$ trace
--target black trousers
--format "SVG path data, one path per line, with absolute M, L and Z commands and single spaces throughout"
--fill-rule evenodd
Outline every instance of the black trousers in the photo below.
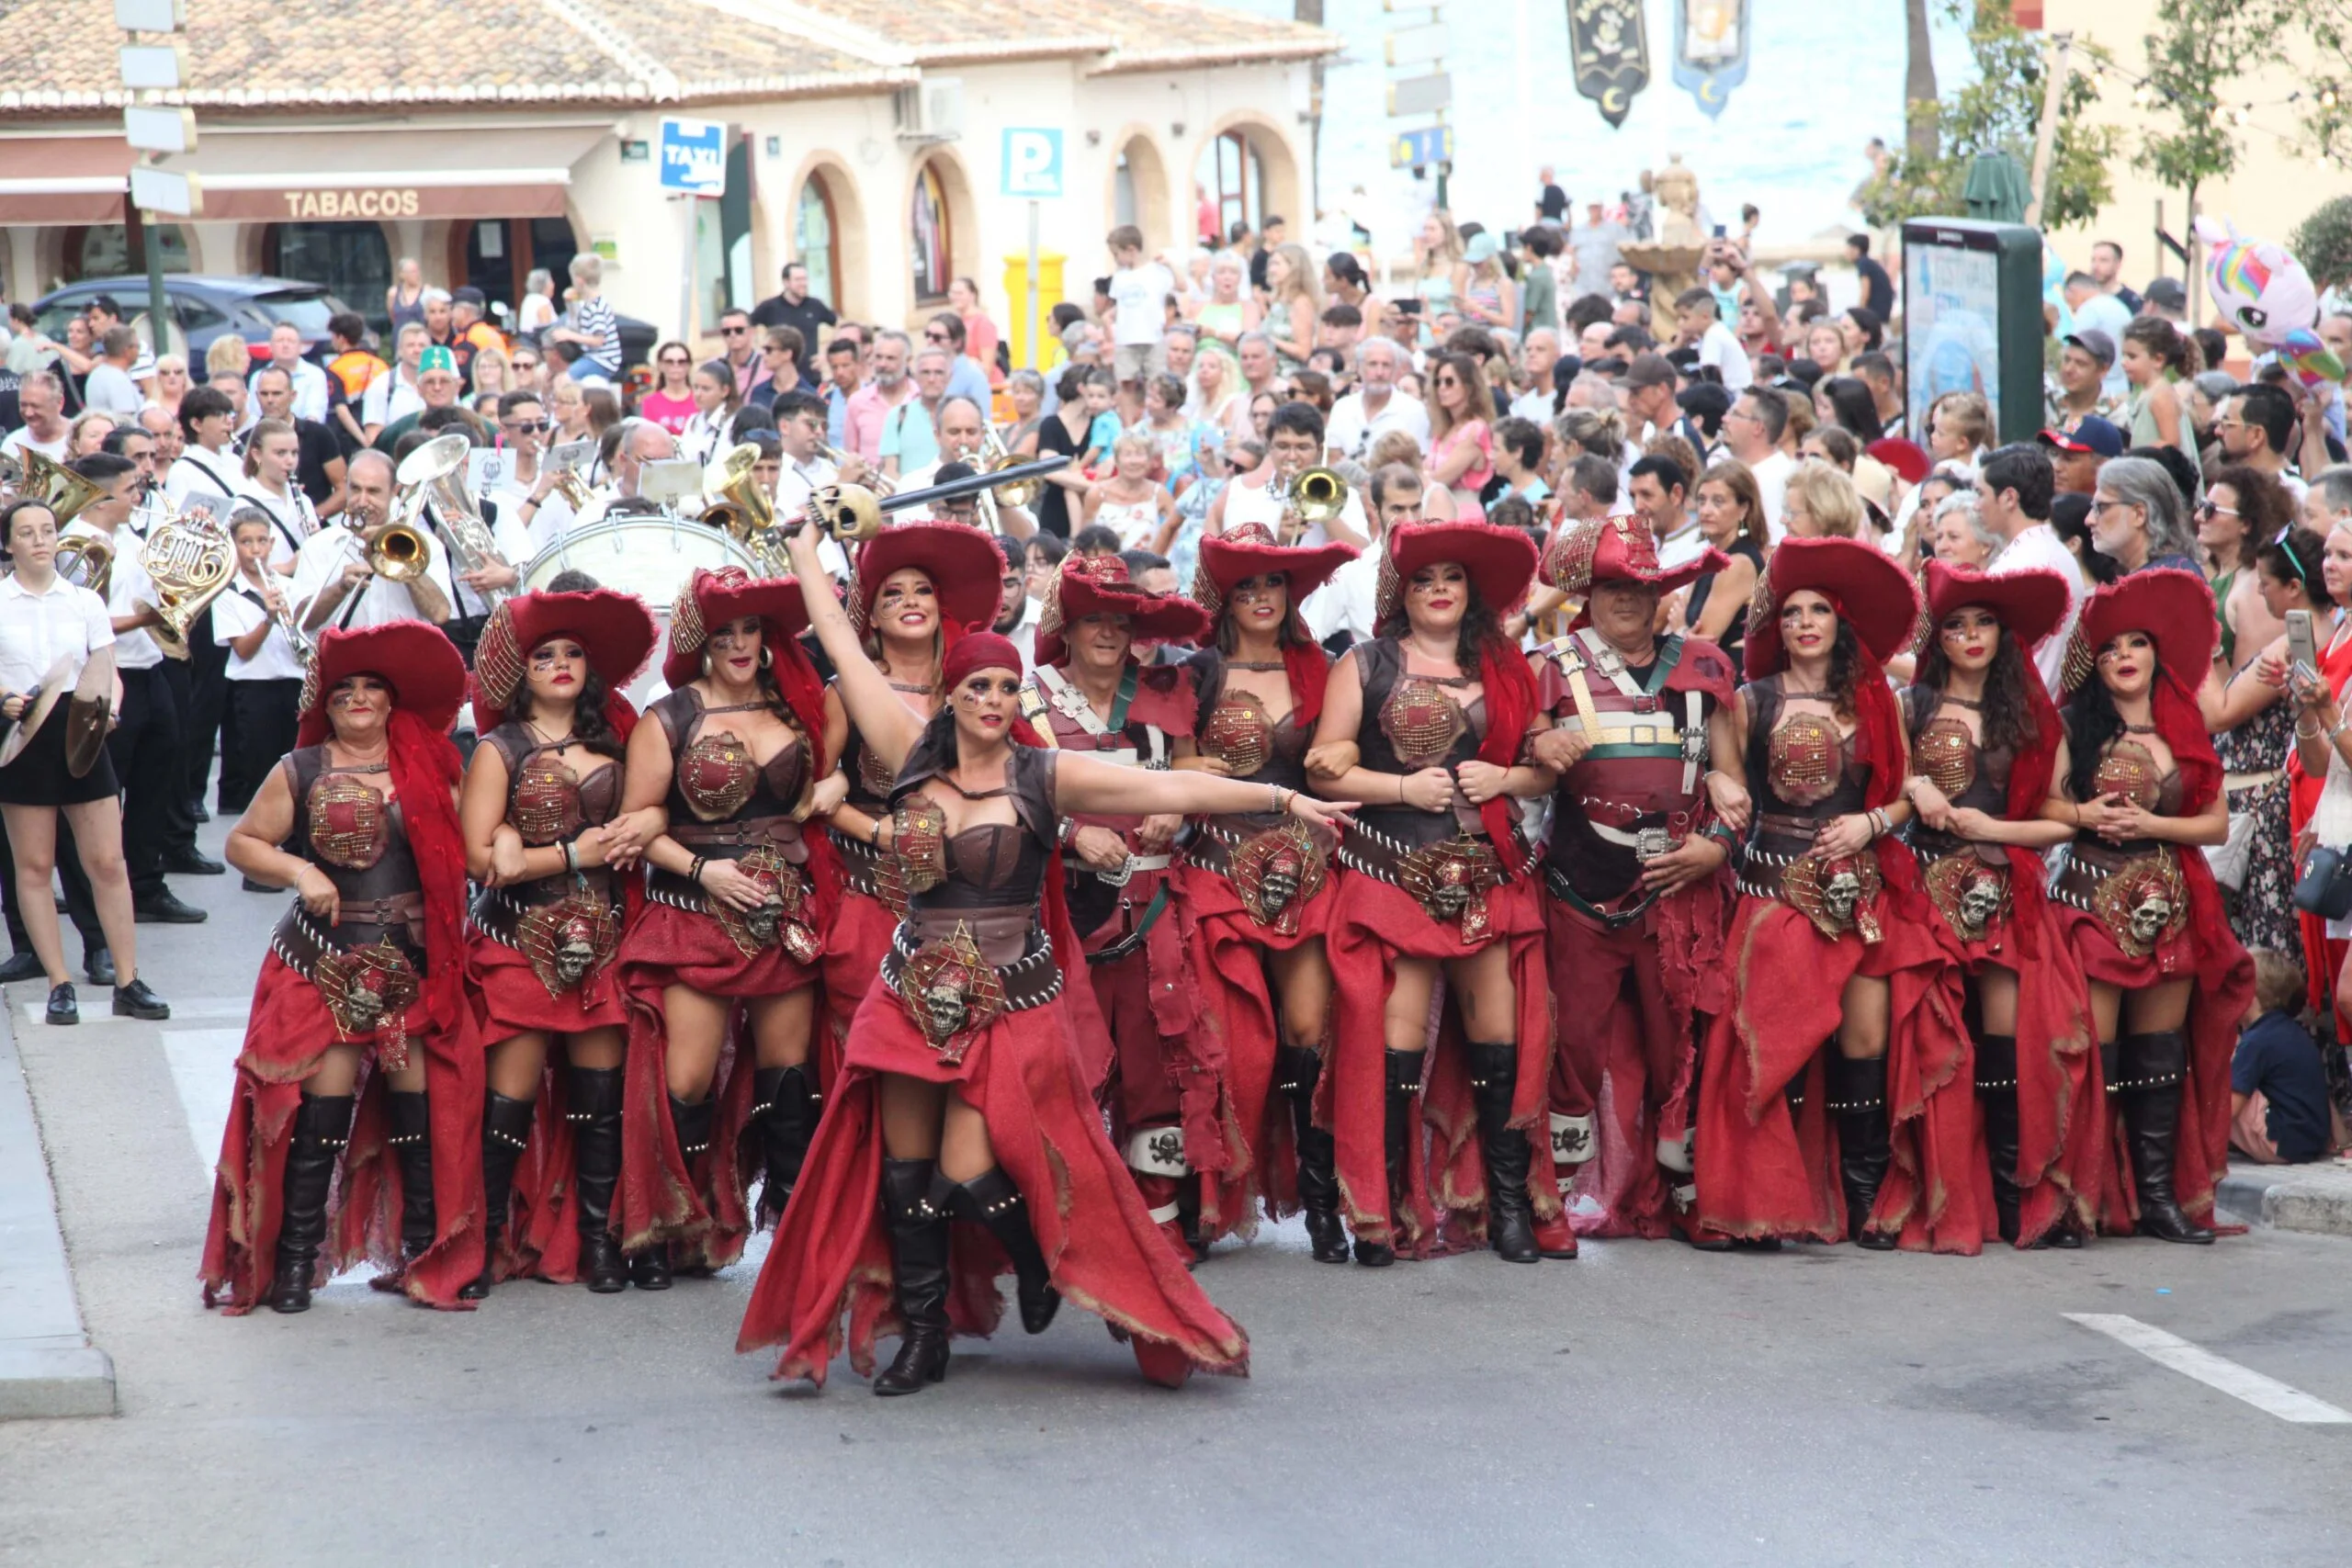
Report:
M 244 811 L 277 761 L 294 749 L 298 727 L 298 707 L 302 682 L 299 679 L 227 680 L 219 803 L 223 813 Z
M 172 847 L 167 804 L 180 798 L 181 764 L 184 758 L 180 716 L 168 679 L 161 666 L 119 671 L 124 694 L 121 716 L 107 744 L 118 777 L 123 787 L 123 844 L 126 868 L 135 901 L 165 891 L 164 861 Z
M 81 938 L 85 953 L 107 945 L 96 916 L 92 887 L 81 866 L 72 833 L 61 810 L 57 815 L 55 858 L 70 922 Z M 5 832 L 0 832 L 0 914 L 4 914 L 12 953 L 31 953 L 32 947 L 18 905 L 14 857 Z
M 173 851 L 192 852 L 197 850 L 194 804 L 200 795 L 201 780 L 197 794 L 187 793 L 181 772 L 175 767 L 168 801 L 159 808 L 164 814 L 168 844 Z M 175 711 L 181 720 L 181 751 L 186 752 L 189 729 L 193 722 L 193 661 L 166 659 L 161 666 L 166 690 L 170 693 Z
M 192 655 L 190 663 L 189 722 L 184 733 L 180 792 L 189 803 L 201 803 L 211 770 L 215 742 L 220 725 L 225 700 L 225 671 L 230 651 L 215 640 L 209 606 L 193 625 L 189 636 Z

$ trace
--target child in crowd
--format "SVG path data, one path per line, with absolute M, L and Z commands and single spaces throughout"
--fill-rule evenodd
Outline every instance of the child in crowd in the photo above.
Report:
M 1232 472 L 1225 461 L 1225 434 L 1212 424 L 1196 424 L 1185 467 L 1191 480 L 1177 497 L 1171 516 L 1153 544 L 1153 549 L 1170 559 L 1180 591 L 1189 592 L 1195 577 L 1201 536 L 1210 507 L 1225 489 Z
M 2274 949 L 2257 949 L 2252 953 L 2256 968 L 2255 1004 L 2260 1014 L 2242 1033 L 2234 1051 L 2232 1072 L 2232 1153 L 2260 1164 L 2301 1164 L 2318 1160 L 2346 1142 L 2346 1130 L 2337 1124 L 2330 1101 L 2320 1050 L 2299 1019 L 2305 994 L 2304 972 L 2297 959 Z
M 284 579 L 267 570 L 277 534 L 270 517 L 255 507 L 242 504 L 232 516 L 232 535 L 238 557 L 238 573 L 213 604 L 214 640 L 229 649 L 219 803 L 225 813 L 244 811 L 277 760 L 294 748 L 304 666 L 284 632 L 280 612 L 289 590 Z

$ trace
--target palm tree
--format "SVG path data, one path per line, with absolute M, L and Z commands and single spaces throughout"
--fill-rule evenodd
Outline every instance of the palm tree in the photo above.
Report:
M 1934 162 L 1939 155 L 1939 137 L 1935 109 L 1939 95 L 1931 45 L 1928 0 L 1905 0 L 1907 32 L 1907 62 L 1905 80 L 1906 152 L 1924 166 Z M 1302 9 L 1308 0 L 1300 0 Z

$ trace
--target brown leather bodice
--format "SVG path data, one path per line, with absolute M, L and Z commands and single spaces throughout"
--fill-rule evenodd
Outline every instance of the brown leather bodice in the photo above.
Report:
M 520 721 L 505 723 L 481 738 L 481 743 L 493 747 L 504 761 L 508 778 L 507 820 L 528 847 L 540 848 L 570 842 L 587 828 L 610 823 L 618 813 L 623 771 L 617 760 L 605 761 L 582 777 L 560 759 L 563 746 L 544 744 Z M 574 889 L 572 874 L 561 874 L 504 889 L 514 901 L 532 905 L 556 902 Z M 594 891 L 610 893 L 612 881 L 609 867 L 584 867 L 581 873 Z
M 399 804 L 372 787 L 368 778 L 387 778 L 381 764 L 368 770 L 334 768 L 324 744 L 295 750 L 284 759 L 294 802 L 294 828 L 281 848 L 309 860 L 334 882 L 341 897 L 342 918 L 333 933 L 338 945 L 356 946 L 374 942 L 388 929 L 405 944 L 422 946 L 422 886 Z M 394 902 L 413 912 L 413 919 L 390 919 Z

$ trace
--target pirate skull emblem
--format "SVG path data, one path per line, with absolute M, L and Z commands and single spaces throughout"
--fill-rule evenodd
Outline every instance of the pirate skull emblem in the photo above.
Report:
M 1471 904 L 1472 891 L 1468 884 L 1469 868 L 1459 860 L 1449 860 L 1439 872 L 1430 891 L 1429 905 L 1432 913 L 1442 921 L 1458 919 Z
M 946 1039 L 961 1032 L 969 1017 L 966 995 L 960 987 L 944 983 L 937 983 L 924 988 L 921 994 L 922 1006 L 935 1038 Z
M 377 987 L 363 980 L 348 987 L 345 994 L 345 1009 L 349 1018 L 349 1032 L 355 1034 L 366 1033 L 375 1029 L 386 1014 L 386 998 Z
M 1960 908 L 1963 924 L 1970 931 L 1982 932 L 1997 914 L 2001 903 L 2002 888 L 1995 878 L 1978 877 L 1968 884 L 1962 896 Z
M 764 947 L 772 944 L 777 940 L 779 925 L 786 912 L 781 898 L 771 889 L 759 904 L 744 913 L 742 919 L 745 929 L 758 945 Z
M 1301 889 L 1303 866 L 1295 849 L 1284 849 L 1269 857 L 1261 874 L 1259 885 L 1260 900 L 1269 919 L 1277 919 Z
M 553 957 L 553 969 L 565 989 L 576 986 L 594 968 L 598 959 L 598 949 L 594 933 L 584 920 L 573 919 L 565 923 Z
M 1834 873 L 1821 886 L 1821 900 L 1824 909 L 1837 921 L 1842 924 L 1851 922 L 1862 892 L 1860 876 L 1849 865 Z
M 2130 924 L 2134 940 L 2143 945 L 2154 946 L 2172 919 L 2174 909 L 2172 901 L 2161 889 L 2151 887 L 2131 907 Z

